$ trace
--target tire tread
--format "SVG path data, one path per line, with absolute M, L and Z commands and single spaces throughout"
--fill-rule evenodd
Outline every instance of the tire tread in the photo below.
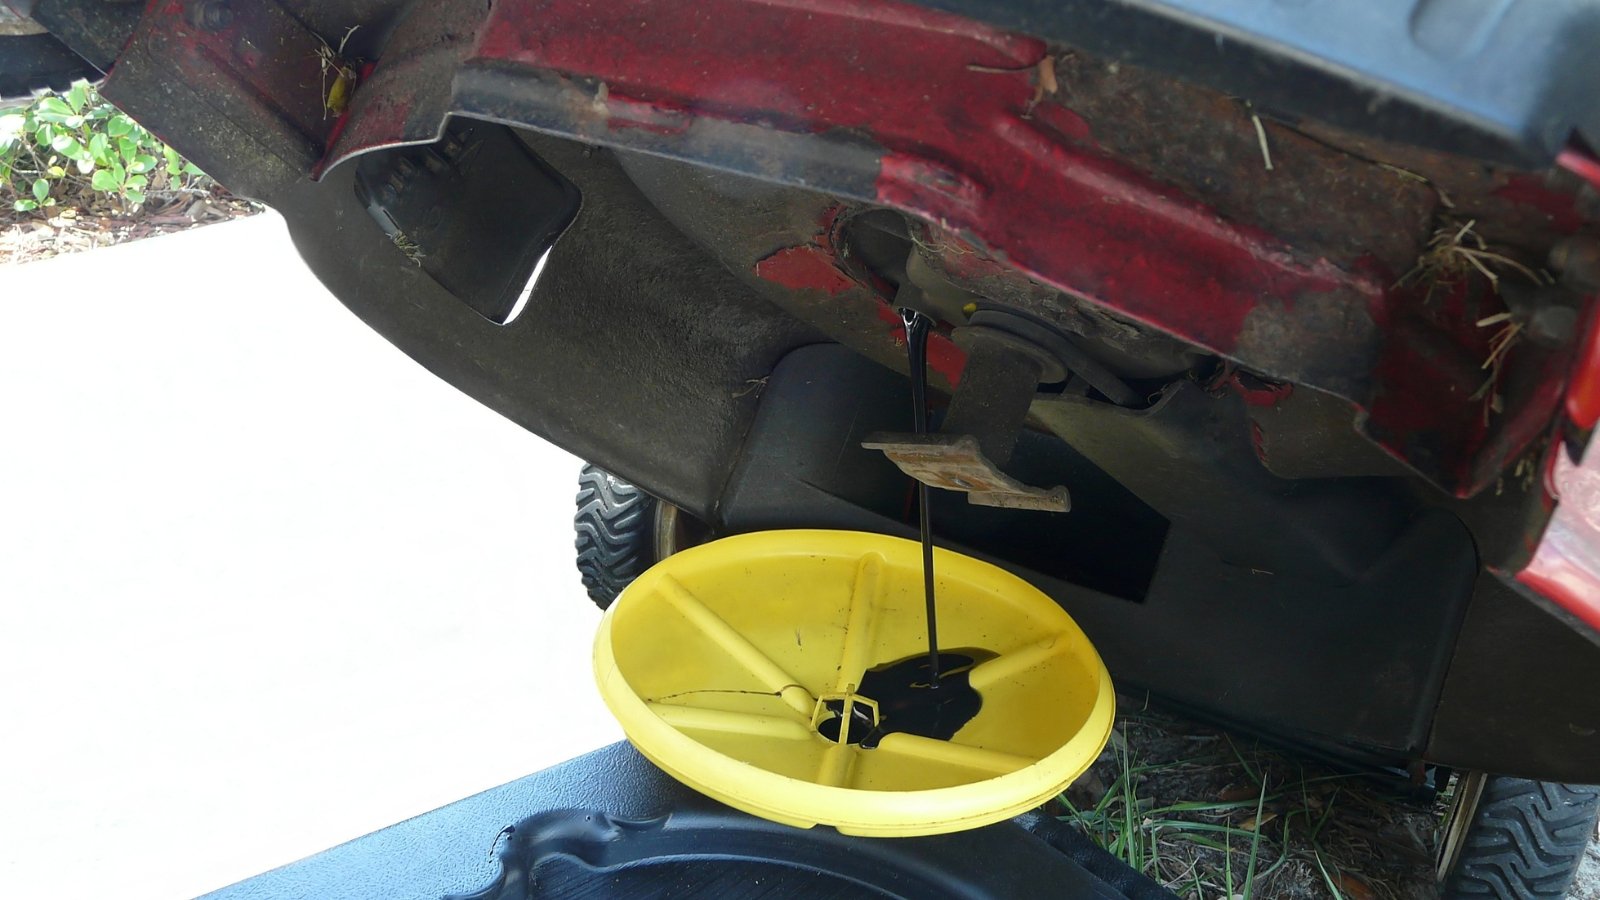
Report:
M 607 608 L 630 582 L 654 563 L 654 523 L 657 500 L 636 487 L 594 466 L 586 464 L 580 473 L 574 521 L 576 536 L 577 566 L 587 593 L 593 602 L 602 609 Z
M 1578 870 L 1600 814 L 1600 787 L 1563 784 L 1492 775 L 1485 785 L 1461 851 L 1460 861 L 1445 881 L 1443 895 L 1447 899 L 1487 897 L 1511 899 L 1565 898 Z

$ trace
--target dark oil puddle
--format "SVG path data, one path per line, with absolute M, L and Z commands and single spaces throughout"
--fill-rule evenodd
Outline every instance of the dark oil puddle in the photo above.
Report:
M 980 712 L 982 698 L 969 682 L 968 675 L 973 666 L 996 657 L 994 653 L 976 648 L 962 648 L 938 653 L 937 685 L 930 678 L 930 657 L 924 653 L 875 667 L 865 673 L 856 693 L 877 702 L 880 720 L 874 728 L 870 711 L 862 704 L 853 705 L 850 725 L 843 729 L 844 701 L 831 700 L 824 703 L 834 716 L 818 725 L 819 732 L 832 741 L 839 742 L 841 729 L 845 731 L 845 742 L 858 744 L 865 749 L 874 749 L 885 734 L 900 732 L 946 741 Z

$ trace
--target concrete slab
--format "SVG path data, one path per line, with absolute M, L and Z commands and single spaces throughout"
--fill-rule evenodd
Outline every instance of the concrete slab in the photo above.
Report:
M 481 407 L 420 368 L 344 311 L 299 264 L 280 219 L 267 215 L 119 247 L 0 269 L 0 882 L 0 897 L 113 894 L 123 900 L 193 896 L 620 738 L 588 675 L 589 645 L 597 619 L 574 572 L 570 517 L 579 461 Z

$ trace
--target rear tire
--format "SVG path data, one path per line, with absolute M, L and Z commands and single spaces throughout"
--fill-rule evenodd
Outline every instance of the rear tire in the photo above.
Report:
M 659 559 L 656 535 L 660 501 L 631 484 L 592 465 L 585 464 L 580 474 L 574 522 L 576 534 L 577 566 L 590 599 L 602 609 L 608 608 L 625 587 Z
M 1501 898 L 1507 900 L 1566 897 L 1594 832 L 1600 809 L 1600 787 L 1572 785 L 1466 772 L 1458 779 L 1455 798 L 1441 840 L 1440 880 L 1443 898 Z

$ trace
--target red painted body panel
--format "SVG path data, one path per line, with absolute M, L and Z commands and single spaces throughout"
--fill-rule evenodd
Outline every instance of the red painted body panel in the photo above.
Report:
M 861 0 L 502 0 L 493 4 L 450 4 L 407 48 L 365 70 L 352 109 L 335 121 L 323 111 L 317 45 L 302 31 L 295 52 L 265 56 L 252 50 L 252 34 L 286 29 L 259 13 L 210 32 L 188 24 L 178 3 L 152 4 L 180 68 L 226 72 L 236 95 L 287 126 L 279 156 L 291 161 L 302 145 L 326 150 L 323 169 L 371 148 L 430 139 L 448 107 L 445 84 L 465 67 L 556 82 L 584 139 L 626 147 L 641 134 L 670 143 L 682 158 L 715 157 L 719 147 L 694 145 L 697 123 L 756 126 L 771 136 L 770 159 L 740 160 L 746 175 L 783 170 L 787 138 L 845 137 L 875 149 L 876 177 L 853 197 L 917 215 L 976 251 L 944 260 L 950 267 L 1005 268 L 1230 360 L 1289 359 L 1329 334 L 1359 346 L 1370 334 L 1366 369 L 1334 386 L 1302 382 L 1343 397 L 1371 440 L 1456 496 L 1475 495 L 1567 418 L 1585 430 L 1600 420 L 1600 332 L 1590 333 L 1570 378 L 1567 357 L 1554 354 L 1527 364 L 1522 390 L 1504 414 L 1489 415 L 1471 398 L 1482 384 L 1490 332 L 1475 324 L 1503 307 L 1471 272 L 1456 283 L 1413 287 L 1371 257 L 1329 258 L 1277 234 L 1224 217 L 1202 201 L 1107 151 L 1087 120 L 1051 95 L 1050 47 L 1039 40 L 904 4 Z M 1565 523 L 1559 515 L 1523 579 L 1600 628 L 1600 572 L 1577 547 L 1600 544 L 1596 518 L 1575 510 Z M 756 276 L 787 288 L 835 297 L 864 289 L 883 294 L 846 264 L 823 222 L 813 242 L 781 249 L 755 265 Z M 1497 198 L 1537 211 L 1556 232 L 1569 233 L 1585 224 L 1570 197 L 1524 177 L 1497 188 Z M 934 337 L 930 363 L 953 386 L 965 359 L 948 338 Z M 1574 149 L 1559 164 L 1600 186 L 1600 160 Z M 1277 403 L 1279 391 L 1237 388 L 1253 403 Z M 886 331 L 902 327 L 886 302 L 879 313 Z M 1264 374 L 1290 382 L 1299 378 L 1262 367 Z M 1527 348 L 1515 348 L 1506 363 L 1514 367 Z
M 1590 453 L 1579 465 L 1572 465 L 1564 455 L 1558 456 L 1553 477 L 1560 502 L 1529 566 L 1516 577 L 1520 582 L 1551 600 L 1591 628 L 1600 631 L 1600 465 Z
M 1579 428 L 1591 430 L 1600 419 L 1600 321 L 1591 321 L 1578 354 L 1565 403 L 1565 410 L 1569 419 Z
M 694 123 L 758 124 L 770 135 L 772 167 L 784 167 L 784 139 L 848 135 L 878 148 L 876 181 L 862 197 L 933 222 L 1012 270 L 1221 356 L 1258 366 L 1269 377 L 1298 382 L 1299 345 L 1331 334 L 1355 347 L 1341 358 L 1372 357 L 1372 366 L 1313 385 L 1345 397 L 1373 441 L 1457 496 L 1471 496 L 1494 482 L 1500 469 L 1540 438 L 1558 407 L 1560 380 L 1514 397 L 1518 415 L 1487 419 L 1471 397 L 1481 385 L 1488 337 L 1474 321 L 1495 311 L 1461 291 L 1425 292 L 1368 258 L 1335 259 L 1314 255 L 1273 234 L 1226 218 L 1181 190 L 1115 159 L 1098 145 L 1088 123 L 1053 98 L 1040 66 L 1050 49 L 1041 41 L 905 4 L 841 0 L 647 0 L 626 4 L 571 0 L 536 3 L 506 0 L 490 7 L 470 49 L 454 49 L 463 68 L 557 79 L 586 138 L 631 147 L 642 130 L 687 158 L 717 156 L 715 146 L 692 146 Z M 327 161 L 428 133 L 391 110 L 412 108 L 379 62 L 366 104 L 345 128 Z M 826 240 L 763 263 L 757 274 L 787 286 L 796 280 L 837 295 L 848 266 L 799 264 Z M 1537 185 L 1517 183 L 1507 199 L 1536 207 L 1563 227 L 1574 225 L 1570 203 Z

